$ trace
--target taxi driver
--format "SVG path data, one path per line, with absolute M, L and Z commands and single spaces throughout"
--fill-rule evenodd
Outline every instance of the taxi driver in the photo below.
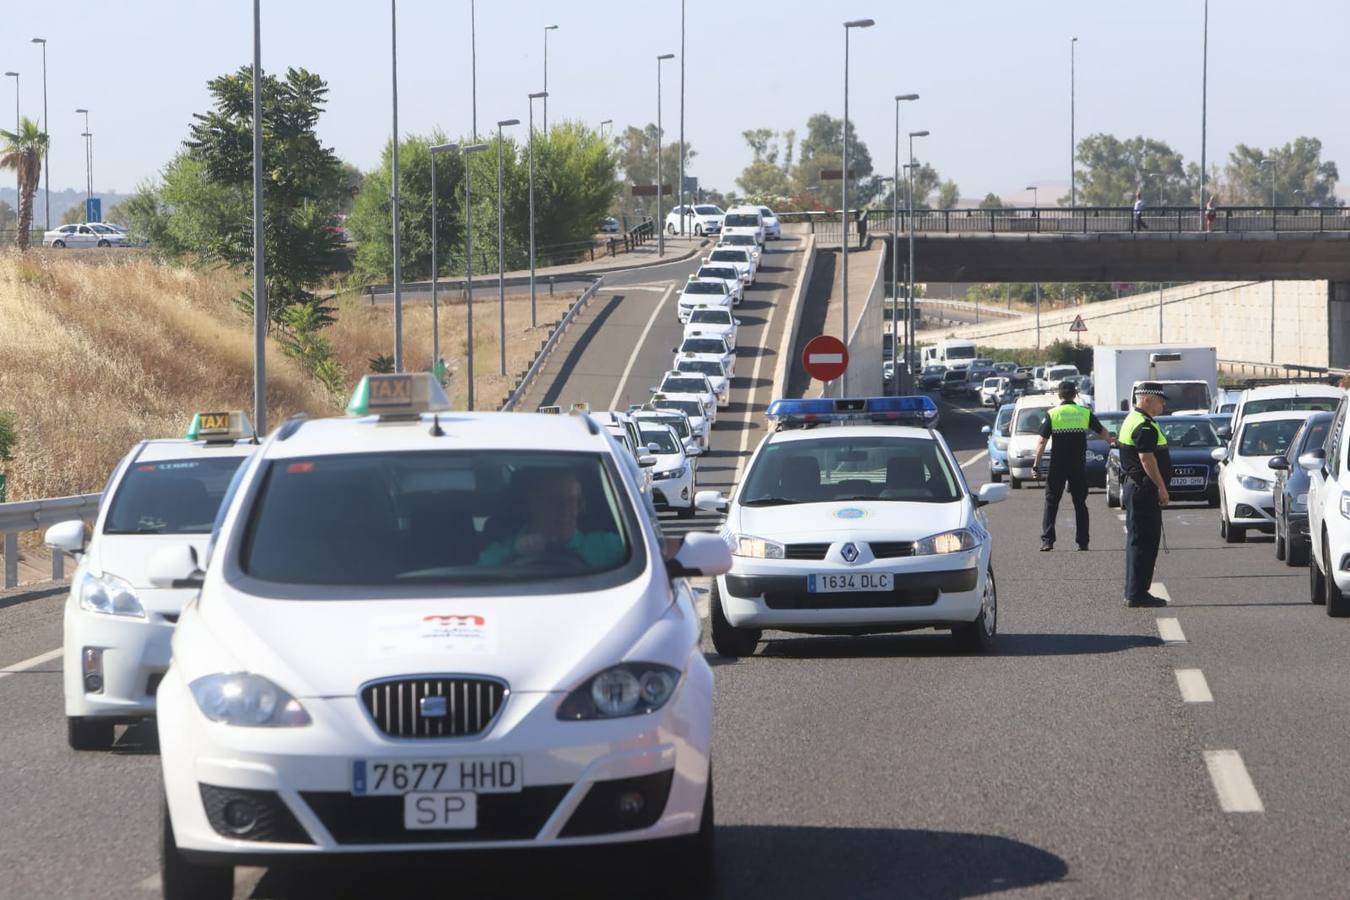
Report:
M 527 509 L 527 518 L 515 536 L 489 544 L 479 555 L 479 566 L 503 566 L 513 561 L 577 559 L 584 563 L 586 568 L 599 570 L 613 567 L 622 561 L 625 551 L 623 537 L 611 531 L 585 532 L 578 527 L 583 502 L 581 484 L 575 473 L 558 469 L 537 468 L 520 470 L 512 482 L 520 487 Z

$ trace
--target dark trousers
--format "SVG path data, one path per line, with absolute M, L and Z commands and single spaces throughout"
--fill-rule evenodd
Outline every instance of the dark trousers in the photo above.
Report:
M 1055 522 L 1064 490 L 1067 485 L 1075 512 L 1077 544 L 1087 546 L 1089 542 L 1089 514 L 1087 505 L 1088 487 L 1085 466 L 1067 467 L 1060 468 L 1055 465 L 1052 458 L 1045 490 L 1042 537 L 1043 542 L 1054 544 L 1056 540 Z
M 1126 551 L 1125 598 L 1129 600 L 1142 600 L 1148 593 L 1152 582 L 1162 530 L 1162 516 L 1156 488 L 1151 482 L 1140 485 L 1128 480 L 1122 486 L 1122 504 L 1126 511 L 1127 544 Z
M 1144 220 L 1142 212 L 1134 214 L 1134 226 L 1136 230 L 1149 230 L 1149 229 Z

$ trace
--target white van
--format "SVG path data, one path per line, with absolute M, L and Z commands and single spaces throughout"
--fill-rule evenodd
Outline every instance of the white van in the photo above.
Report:
M 1035 451 L 1040 438 L 1039 431 L 1048 414 L 1048 410 L 1059 403 L 1058 398 L 1048 395 L 1025 395 L 1016 401 L 1012 415 L 1010 440 L 1007 448 L 1009 472 L 1009 482 L 1012 489 L 1020 489 L 1023 481 L 1035 479 L 1037 474 L 1033 467 Z M 1041 462 L 1041 476 L 1048 470 L 1050 453 L 1054 447 L 1049 446 Z
M 727 211 L 722 221 L 722 233 L 723 237 L 740 234 L 753 236 L 760 247 L 764 246 L 766 239 L 763 217 L 758 206 L 736 206 Z

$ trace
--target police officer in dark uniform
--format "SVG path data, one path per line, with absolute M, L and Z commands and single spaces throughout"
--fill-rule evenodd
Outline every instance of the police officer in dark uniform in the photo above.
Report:
M 1076 537 L 1079 550 L 1087 550 L 1089 541 L 1089 515 L 1087 505 L 1088 487 L 1086 469 L 1087 436 L 1090 430 L 1109 444 L 1113 439 L 1089 409 L 1074 402 L 1077 392 L 1076 384 L 1062 381 L 1058 391 L 1061 404 L 1050 408 L 1039 432 L 1040 436 L 1032 466 L 1038 472 L 1047 443 L 1053 436 L 1054 442 L 1044 500 L 1042 542 L 1041 551 L 1052 551 L 1056 538 L 1055 521 L 1066 483 L 1075 509 Z
M 1135 407 L 1121 424 L 1118 439 L 1122 480 L 1121 499 L 1126 512 L 1127 545 L 1124 602 L 1131 607 L 1166 606 L 1166 601 L 1149 593 L 1155 567 L 1162 530 L 1162 510 L 1170 501 L 1167 489 L 1171 473 L 1170 460 L 1166 437 L 1154 421 L 1155 416 L 1162 414 L 1165 405 L 1162 386 L 1155 382 L 1142 382 L 1135 392 Z

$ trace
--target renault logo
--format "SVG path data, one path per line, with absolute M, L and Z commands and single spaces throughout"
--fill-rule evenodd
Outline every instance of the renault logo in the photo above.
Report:
M 424 718 L 443 718 L 447 716 L 448 712 L 447 697 L 434 695 L 421 698 L 419 704 L 420 715 Z
M 843 544 L 840 551 L 842 557 L 846 562 L 851 563 L 855 562 L 859 556 L 859 552 L 856 546 L 851 542 Z

